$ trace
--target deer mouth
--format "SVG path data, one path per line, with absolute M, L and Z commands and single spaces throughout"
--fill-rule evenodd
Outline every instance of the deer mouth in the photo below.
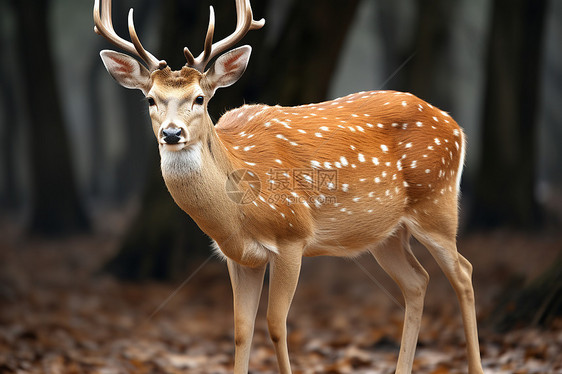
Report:
M 182 138 L 182 141 L 180 141 L 172 143 L 165 142 L 164 140 L 161 140 L 160 145 L 161 150 L 172 151 L 180 151 L 189 146 L 186 140 Z
M 198 142 L 192 139 L 190 140 L 186 137 L 181 136 L 178 141 L 171 142 L 167 142 L 164 138 L 160 138 L 159 147 L 161 151 L 167 151 L 176 152 L 184 150 L 188 150 L 192 148 Z

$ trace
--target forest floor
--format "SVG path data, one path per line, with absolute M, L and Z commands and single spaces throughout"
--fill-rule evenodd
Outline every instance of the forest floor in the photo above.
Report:
M 130 283 L 119 281 L 96 271 L 118 245 L 117 237 L 84 236 L 58 241 L 24 239 L 8 229 L 2 229 L 0 248 L 0 373 L 232 373 L 234 352 L 231 289 L 225 264 L 215 260 L 206 263 L 189 281 L 184 282 L 206 259 L 195 259 L 185 273 L 185 278 L 173 283 L 144 282 Z M 365 255 L 358 259 L 365 271 L 351 260 L 325 258 L 305 259 L 301 279 L 288 320 L 291 357 L 294 373 L 393 373 L 398 353 L 403 314 L 401 292 L 370 256 Z M 459 250 L 473 263 L 483 365 L 486 373 L 562 373 L 562 320 L 555 321 L 547 328 L 522 327 L 501 333 L 496 331 L 489 321 L 496 302 L 515 279 L 532 279 L 549 265 L 561 251 L 562 234 L 534 235 L 500 231 L 460 238 Z M 463 328 L 454 292 L 431 258 L 419 244 L 414 244 L 414 251 L 431 276 L 414 367 L 414 373 L 467 373 Z M 252 374 L 278 373 L 273 349 L 268 337 L 265 317 L 267 293 L 265 286 L 257 319 L 250 366 Z

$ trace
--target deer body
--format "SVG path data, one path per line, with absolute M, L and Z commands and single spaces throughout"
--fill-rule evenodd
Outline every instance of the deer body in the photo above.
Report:
M 194 160 L 188 156 L 182 160 L 183 164 L 162 162 L 162 172 L 170 192 L 178 205 L 194 218 L 201 228 L 212 238 L 226 238 L 218 241 L 221 250 L 236 259 L 254 257 L 249 263 L 266 263 L 269 251 L 275 253 L 275 243 L 295 238 L 304 239 L 303 256 L 327 255 L 351 256 L 371 248 L 390 236 L 402 224 L 430 219 L 435 206 L 457 200 L 458 176 L 461 172 L 464 145 L 462 132 L 454 120 L 447 114 L 408 93 L 374 91 L 361 93 L 328 102 L 297 107 L 271 107 L 263 105 L 246 106 L 227 112 L 210 132 L 208 142 L 203 140 L 188 151 L 200 153 Z M 261 194 L 248 204 L 237 204 L 226 196 L 224 187 L 229 173 L 238 169 L 248 169 L 265 184 Z M 310 180 L 311 188 L 305 186 L 274 187 L 277 182 L 271 172 L 291 171 L 297 169 L 310 174 L 328 169 L 338 172 L 334 185 L 313 186 L 320 181 Z M 244 248 L 233 237 L 244 237 L 266 245 L 262 253 L 234 255 Z M 346 111 L 336 108 L 348 100 Z M 174 157 L 163 150 L 163 160 Z M 223 168 L 212 158 L 221 160 Z
M 465 149 L 463 132 L 448 114 L 408 93 L 389 91 L 362 92 L 326 102 L 295 107 L 248 105 L 226 112 L 215 127 L 207 112 L 207 104 L 218 88 L 232 85 L 245 70 L 252 49 L 246 45 L 220 55 L 209 69 L 205 69 L 210 60 L 239 41 L 247 31 L 263 26 L 264 21 L 254 21 L 248 0 L 237 0 L 238 21 L 235 32 L 224 40 L 213 44 L 214 13 L 212 9 L 204 52 L 196 58 L 185 48 L 187 63 L 180 71 L 173 71 L 143 48 L 135 32 L 131 10 L 129 17 L 130 43 L 117 36 L 111 24 L 110 3 L 106 0 L 100 16 L 97 0 L 94 6 L 95 30 L 113 43 L 142 59 L 149 69 L 130 56 L 107 50 L 100 53 L 108 72 L 124 87 L 140 89 L 147 98 L 154 133 L 159 145 L 163 178 L 174 200 L 214 241 L 217 250 L 226 260 L 234 293 L 235 343 L 235 374 L 247 374 L 251 342 L 266 266 L 270 268 L 267 320 L 281 374 L 291 373 L 287 344 L 286 318 L 298 281 L 303 256 L 353 256 L 370 251 L 384 270 L 398 283 L 405 300 L 405 319 L 396 373 L 411 373 L 421 320 L 428 275 L 411 252 L 409 241 L 412 234 L 430 251 L 452 284 L 460 304 L 467 343 L 469 373 L 482 373 L 479 350 L 470 263 L 457 252 L 458 199 Z

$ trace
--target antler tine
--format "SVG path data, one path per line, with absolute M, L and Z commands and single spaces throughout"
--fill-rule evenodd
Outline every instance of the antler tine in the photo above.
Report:
M 189 47 L 184 47 L 184 55 L 187 61 L 187 66 L 194 66 L 195 64 L 195 60 L 193 56 L 193 55 L 188 48 Z
M 239 27 L 244 20 L 244 17 L 240 17 L 240 15 L 245 15 L 244 12 L 249 10 L 250 17 L 247 17 L 251 19 L 251 24 L 249 30 L 253 30 L 262 28 L 265 23 L 265 19 L 261 19 L 257 21 L 253 19 L 253 13 L 251 7 L 250 0 L 236 0 L 237 18 L 237 27 Z
M 215 23 L 215 18 L 214 9 L 211 5 L 210 8 L 210 16 L 208 28 L 205 40 L 203 55 L 203 61 L 204 61 L 208 60 L 210 55 L 211 55 L 213 45 L 212 44 L 213 37 L 214 33 Z
M 134 26 L 133 15 L 133 8 L 129 10 L 128 23 L 129 33 L 134 46 L 139 55 L 149 66 L 150 70 L 155 70 L 158 68 L 162 68 L 167 65 L 165 61 L 160 61 L 154 56 L 144 49 L 138 37 Z
M 261 28 L 265 23 L 264 19 L 257 21 L 253 20 L 253 14 L 249 0 L 236 0 L 237 23 L 235 31 L 229 36 L 213 44 L 212 41 L 214 30 L 215 18 L 213 6 L 210 7 L 210 18 L 205 43 L 204 51 L 195 59 L 188 48 L 184 48 L 184 53 L 187 61 L 187 65 L 203 72 L 206 66 L 214 57 L 223 52 L 237 43 L 246 35 L 249 30 L 253 30 Z
M 129 17 L 128 21 L 129 31 L 132 43 L 118 36 L 113 27 L 111 16 L 111 0 L 102 0 L 101 13 L 101 18 L 100 15 L 100 0 L 95 0 L 94 4 L 93 15 L 95 25 L 94 30 L 96 33 L 104 37 L 113 44 L 127 52 L 141 58 L 148 66 L 151 71 L 163 68 L 167 65 L 165 61 L 160 61 L 147 51 L 143 47 L 135 31 L 133 19 L 133 10 L 131 9 L 129 13 Z

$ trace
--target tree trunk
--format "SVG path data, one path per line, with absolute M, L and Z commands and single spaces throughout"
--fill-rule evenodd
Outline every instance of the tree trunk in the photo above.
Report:
M 89 228 L 89 220 L 80 201 L 71 161 L 71 155 L 64 123 L 51 52 L 47 14 L 49 9 L 47 0 L 13 0 L 12 4 L 16 14 L 19 55 L 23 73 L 21 77 L 30 121 L 29 142 L 29 149 L 31 153 L 31 187 L 32 207 L 28 230 L 31 234 L 56 235 L 83 231 Z
M 260 100 L 269 104 L 298 105 L 325 100 L 328 92 L 330 83 L 347 33 L 354 19 L 359 0 L 328 2 L 321 0 L 310 0 L 306 1 L 294 1 L 279 41 L 268 49 L 264 48 L 257 65 L 260 72 L 255 83 L 259 83 Z
M 415 33 L 414 48 L 415 54 L 410 63 L 405 66 L 405 74 L 407 78 L 407 90 L 438 107 L 448 111 L 452 104 L 450 100 L 451 96 L 450 92 L 451 86 L 447 80 L 441 78 L 439 73 L 448 67 L 448 59 L 447 49 L 451 32 L 449 14 L 453 11 L 454 3 L 448 0 L 431 0 L 420 2 Z M 441 85 L 443 81 L 446 85 L 444 89 Z
M 516 327 L 527 326 L 542 326 L 547 327 L 557 318 L 562 317 L 562 256 L 559 256 L 557 260 L 545 271 L 531 283 L 521 289 L 522 280 L 517 280 L 507 286 L 499 299 L 495 310 L 491 315 L 490 321 L 495 328 L 500 331 L 507 331 Z
M 13 68 L 5 55 L 0 62 L 0 113 L 1 118 L 0 135 L 0 169 L 2 173 L 2 185 L 0 185 L 0 208 L 5 211 L 12 211 L 18 208 L 20 204 L 21 195 L 17 183 L 17 141 L 21 132 L 17 127 L 18 120 L 17 109 L 16 94 L 13 77 Z M 9 47 L 3 38 L 0 38 L 0 50 L 7 52 Z
M 475 191 L 475 202 L 471 223 L 476 226 L 488 227 L 503 224 L 521 227 L 533 227 L 538 224 L 539 210 L 535 197 L 537 112 L 539 89 L 539 72 L 544 21 L 547 2 L 543 0 L 495 0 L 493 9 L 491 33 L 488 49 L 487 75 L 482 133 L 482 152 Z

